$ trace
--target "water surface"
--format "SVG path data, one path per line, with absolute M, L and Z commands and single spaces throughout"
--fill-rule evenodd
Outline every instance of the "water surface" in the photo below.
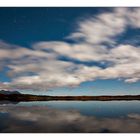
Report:
M 38 133 L 43 132 L 48 133 L 46 132 L 53 133 L 57 132 L 60 133 L 81 133 L 79 132 L 86 133 L 114 132 L 118 133 L 122 132 L 129 133 L 140 132 L 140 101 L 40 101 L 37 102 L 24 102 L 16 103 L 6 102 L 0 103 L 0 132 L 19 132 L 23 133 L 34 132 Z

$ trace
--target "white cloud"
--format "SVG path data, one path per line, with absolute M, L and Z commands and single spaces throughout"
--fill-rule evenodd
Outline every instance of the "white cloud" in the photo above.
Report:
M 104 46 L 93 46 L 89 44 L 81 43 L 83 44 L 78 43 L 80 44 L 73 44 L 73 45 L 63 42 L 55 42 L 51 41 L 53 42 L 41 42 L 35 45 L 34 48 L 38 49 L 39 50 L 46 50 L 46 51 L 48 50 L 53 52 L 57 54 L 58 55 L 69 57 L 75 59 L 77 59 L 81 61 L 88 61 L 93 60 L 97 61 L 104 60 L 106 56 L 107 58 L 108 52 L 108 51 L 106 47 Z
M 140 14 L 140 8 L 115 8 L 111 11 L 113 12 L 108 12 L 102 13 L 96 16 L 88 18 L 90 19 L 86 20 L 88 19 L 83 20 L 85 21 L 79 22 L 79 27 L 77 30 L 77 32 L 72 33 L 68 38 L 76 39 L 80 39 L 81 38 L 87 42 L 87 43 L 96 44 L 107 43 L 111 44 L 115 44 L 115 40 L 112 39 L 126 30 L 128 26 L 132 27 L 133 28 L 139 28 L 140 26 L 140 22 L 139 18 Z
M 9 69 L 7 75 L 11 78 L 11 82 L 7 83 L 0 83 L 0 88 L 4 88 L 37 89 L 46 89 L 55 87 L 72 86 L 76 86 L 83 82 L 96 80 L 97 79 L 105 79 L 122 78 L 126 82 L 130 83 L 132 82 L 136 82 L 140 80 L 140 47 L 133 46 L 128 44 L 115 44 L 115 39 L 112 38 L 127 30 L 127 26 L 131 26 L 133 28 L 140 28 L 139 18 L 140 12 L 140 8 L 116 8 L 111 12 L 103 13 L 96 16 L 96 17 L 87 19 L 79 23 L 79 31 L 71 34 L 71 37 L 75 38 L 83 36 L 84 41 L 79 42 L 71 44 L 63 41 L 47 41 L 35 43 L 31 48 L 26 48 L 21 46 L 17 46 L 6 43 L 2 41 L 0 43 L 0 69 L 6 67 Z M 99 65 L 93 65 L 89 66 L 84 62 L 94 62 L 106 65 L 104 69 Z M 115 45 L 112 47 L 108 47 L 108 45 L 102 45 L 103 42 L 107 42 L 108 44 L 112 43 Z M 63 57 L 64 57 L 70 60 L 68 61 L 57 59 Z M 75 63 L 75 61 L 79 61 L 79 63 Z

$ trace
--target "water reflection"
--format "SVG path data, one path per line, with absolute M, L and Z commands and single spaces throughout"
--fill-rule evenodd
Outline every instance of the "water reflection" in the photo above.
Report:
M 50 108 L 54 108 L 62 110 L 69 110 L 73 109 L 74 110 L 78 110 L 81 114 L 91 116 L 95 116 L 99 118 L 102 117 L 115 117 L 124 116 L 128 114 L 134 113 L 136 114 L 140 114 L 140 101 L 56 101 L 39 101 L 37 102 L 21 102 L 17 105 L 24 106 L 46 106 Z
M 19 103 L 19 102 L 7 101 L 0 101 L 0 105 L 2 106 L 9 105 L 15 105 Z
M 92 132 L 124 132 L 129 133 L 136 132 L 140 132 L 140 114 L 134 114 L 132 113 L 125 116 L 115 117 L 117 118 L 112 118 L 106 117 L 98 118 L 94 116 L 87 116 L 82 114 L 78 111 L 74 110 L 62 110 L 49 108 L 45 106 L 40 107 L 34 106 L 30 107 L 26 106 L 6 106 L 4 107 L 0 106 L 0 132 L 20 132 L 22 133 L 27 132 L 27 133 L 31 132 L 32 133 L 37 132 L 35 133 L 46 132 L 54 133 L 56 132 L 63 133 L 67 133 L 72 132 L 70 133 L 83 132 L 89 133 Z

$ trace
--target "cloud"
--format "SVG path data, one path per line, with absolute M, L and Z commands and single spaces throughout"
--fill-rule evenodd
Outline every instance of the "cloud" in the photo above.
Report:
M 83 82 L 89 81 L 93 81 L 97 79 L 124 79 L 124 81 L 129 83 L 136 82 L 140 80 L 140 47 L 134 45 L 119 43 L 119 45 L 116 41 L 116 37 L 125 32 L 129 27 L 139 29 L 140 27 L 139 17 L 140 13 L 140 8 L 114 8 L 111 12 L 107 12 L 101 13 L 96 16 L 84 20 L 79 22 L 79 26 L 78 30 L 70 34 L 69 38 L 78 39 L 82 38 L 84 40 L 80 40 L 77 42 L 72 44 L 65 41 L 50 41 L 38 42 L 34 44 L 29 48 L 22 46 L 18 46 L 7 43 L 3 41 L 0 41 L 0 70 L 3 70 L 6 66 L 7 70 L 7 75 L 12 80 L 9 82 L 0 83 L 0 89 L 32 89 L 39 90 L 52 88 L 57 87 L 77 86 Z M 91 64 L 90 66 L 85 63 L 90 62 Z M 100 66 L 104 65 L 105 67 Z
M 140 14 L 140 8 L 115 8 L 110 12 L 105 12 L 100 14 L 96 16 L 90 17 L 88 20 L 86 19 L 80 22 L 78 27 L 77 32 L 75 32 L 68 36 L 68 38 L 77 39 L 83 39 L 85 42 L 90 43 L 95 45 L 98 44 L 106 43 L 113 44 L 111 43 L 115 44 L 114 36 L 115 37 L 120 34 L 123 33 L 128 27 L 135 28 L 139 28 L 140 26 L 139 16 Z
M 4 132 L 25 133 L 43 133 L 41 132 L 48 133 L 98 133 L 103 132 L 134 133 L 139 133 L 140 131 L 140 115 L 138 114 L 129 114 L 126 116 L 116 118 L 112 118 L 106 117 L 98 118 L 94 116 L 89 116 L 83 115 L 77 111 L 75 110 L 68 110 L 70 111 L 62 110 L 52 109 L 44 107 L 36 107 L 38 106 L 32 107 L 21 107 L 5 106 L 4 109 L 1 105 L 0 110 L 0 132 Z

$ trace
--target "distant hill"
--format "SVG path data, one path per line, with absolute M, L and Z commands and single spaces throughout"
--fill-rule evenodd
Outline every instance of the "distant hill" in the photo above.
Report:
M 0 94 L 7 94 L 5 95 L 12 94 L 22 94 L 20 92 L 16 91 L 10 91 L 6 90 L 2 90 L 1 89 Z

